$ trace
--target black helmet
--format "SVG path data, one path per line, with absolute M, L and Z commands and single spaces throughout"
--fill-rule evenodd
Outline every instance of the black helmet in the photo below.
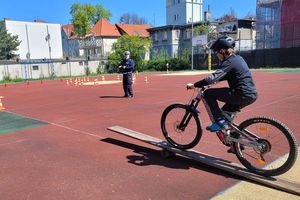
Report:
M 215 52 L 221 50 L 219 49 L 223 49 L 234 48 L 235 47 L 235 43 L 234 39 L 228 36 L 223 36 L 219 38 L 212 44 L 213 45 L 209 48 Z

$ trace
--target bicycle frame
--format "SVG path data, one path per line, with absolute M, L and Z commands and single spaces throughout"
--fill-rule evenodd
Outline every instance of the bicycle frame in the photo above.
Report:
M 241 144 L 245 146 L 247 146 L 255 148 L 260 148 L 260 146 L 257 140 L 259 137 L 249 131 L 245 130 L 241 131 L 238 127 L 239 125 L 233 122 L 237 115 L 237 112 L 231 112 L 223 111 L 224 115 L 229 122 L 230 122 L 229 127 L 231 127 L 227 130 L 224 130 L 220 131 L 224 136 L 224 141 L 220 138 L 218 132 L 217 134 L 221 141 L 225 143 L 226 144 L 232 144 L 233 142 Z M 190 109 L 198 113 L 200 113 L 201 112 L 197 110 L 199 103 L 203 100 L 206 110 L 212 122 L 214 121 L 209 109 L 209 108 L 204 99 L 204 92 L 207 88 L 203 87 L 202 88 L 198 90 L 198 93 L 195 98 L 192 99 L 190 104 L 188 104 L 189 108 Z M 187 111 L 177 128 L 183 131 L 189 122 L 192 116 Z M 230 135 L 231 132 L 235 132 L 244 137 L 244 139 L 240 138 L 235 138 Z M 247 140 L 249 141 L 244 141 Z

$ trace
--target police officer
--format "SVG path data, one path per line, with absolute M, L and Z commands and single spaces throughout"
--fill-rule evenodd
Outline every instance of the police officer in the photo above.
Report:
M 131 59 L 130 58 L 130 53 L 129 51 L 125 51 L 124 53 L 124 57 L 119 66 L 117 67 L 122 70 L 123 76 L 123 83 L 124 97 L 129 97 L 129 98 L 133 97 L 132 82 L 132 72 L 134 68 L 135 64 L 133 60 Z
M 215 122 L 211 125 L 207 127 L 207 130 L 214 132 L 219 131 L 226 128 L 227 122 L 223 115 L 222 110 L 231 111 L 231 112 L 239 110 L 241 108 L 251 104 L 255 101 L 257 97 L 257 93 L 255 85 L 250 71 L 247 64 L 241 56 L 235 54 L 234 48 L 235 46 L 235 41 L 230 37 L 226 36 L 222 36 L 215 41 L 210 48 L 213 51 L 217 53 L 217 56 L 221 63 L 220 69 L 216 70 L 213 74 L 193 84 L 191 83 L 187 84 L 187 88 L 190 89 L 197 87 L 200 88 L 207 85 L 210 85 L 217 82 L 227 80 L 229 87 L 216 88 L 212 88 L 205 90 L 204 95 L 205 101 L 209 107 L 212 115 Z M 225 105 L 220 109 L 217 101 L 225 102 Z

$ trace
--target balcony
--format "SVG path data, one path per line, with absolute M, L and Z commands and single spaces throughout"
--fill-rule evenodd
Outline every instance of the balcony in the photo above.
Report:
M 100 40 L 80 40 L 79 43 L 79 48 L 81 49 L 85 49 L 92 48 L 101 47 L 102 45 L 102 41 Z

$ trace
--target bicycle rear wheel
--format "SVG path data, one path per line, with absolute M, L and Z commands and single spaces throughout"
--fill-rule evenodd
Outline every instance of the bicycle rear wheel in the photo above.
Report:
M 294 164 L 296 160 L 298 151 L 298 146 L 292 132 L 283 124 L 275 119 L 264 117 L 257 117 L 248 119 L 240 124 L 239 127 L 240 130 L 247 132 L 247 131 L 257 136 L 256 142 L 257 146 L 253 147 L 242 145 L 238 143 L 234 143 L 235 152 L 237 157 L 242 164 L 250 170 L 258 174 L 265 176 L 276 176 L 284 173 L 290 169 Z M 239 139 L 245 139 L 240 134 Z
M 191 109 L 188 105 L 178 104 L 172 104 L 166 108 L 162 114 L 161 121 L 161 129 L 166 140 L 174 147 L 180 149 L 188 149 L 192 148 L 197 145 L 202 135 L 202 131 L 200 121 L 197 112 Z

